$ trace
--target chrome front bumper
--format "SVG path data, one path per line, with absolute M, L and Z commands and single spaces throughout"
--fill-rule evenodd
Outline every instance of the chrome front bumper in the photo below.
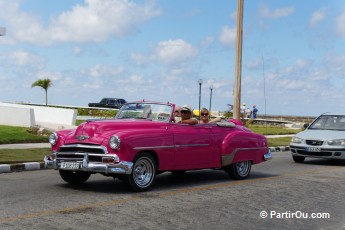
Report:
M 77 160 L 73 159 L 60 159 L 56 157 L 58 153 L 53 153 L 53 154 L 44 158 L 45 168 L 52 168 L 58 170 L 58 169 L 78 171 L 83 171 L 95 173 L 114 174 L 125 174 L 130 175 L 132 172 L 133 163 L 124 161 L 107 163 L 103 162 L 89 162 L 89 155 L 93 155 L 86 153 L 77 153 L 76 155 L 81 158 Z M 62 162 L 74 163 L 78 163 L 80 167 L 71 169 L 67 168 L 61 168 L 61 164 Z M 114 156 L 110 154 L 103 155 L 106 159 L 108 157 L 110 158 Z
M 272 159 L 272 153 L 270 152 L 266 152 L 268 153 L 264 154 L 264 160 L 267 161 Z

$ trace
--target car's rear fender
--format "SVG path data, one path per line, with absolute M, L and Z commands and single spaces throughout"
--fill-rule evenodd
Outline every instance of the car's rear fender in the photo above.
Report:
M 224 166 L 241 161 L 250 161 L 254 164 L 260 163 L 260 162 L 264 161 L 263 155 L 268 152 L 267 141 L 263 136 L 253 133 L 234 132 L 227 135 L 224 139 L 222 147 L 222 166 Z

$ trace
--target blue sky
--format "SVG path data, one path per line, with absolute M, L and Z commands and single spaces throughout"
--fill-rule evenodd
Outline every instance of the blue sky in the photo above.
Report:
M 45 103 L 44 91 L 39 88 L 31 88 L 31 84 L 38 79 L 51 78 L 54 84 L 48 91 L 49 104 L 85 106 L 90 102 L 97 102 L 103 97 L 119 97 L 131 101 L 137 100 L 168 101 L 180 105 L 189 104 L 193 107 L 198 108 L 199 79 L 203 79 L 201 106 L 209 108 L 210 86 L 213 86 L 212 109 L 223 111 L 227 109 L 227 104 L 233 104 L 233 87 L 235 71 L 236 22 L 237 0 L 137 0 L 68 0 L 52 1 L 30 0 L 0 0 L 0 27 L 6 27 L 6 35 L 0 38 L 0 102 L 22 102 Z M 314 116 L 324 112 L 343 112 L 345 107 L 342 103 L 345 99 L 344 87 L 345 83 L 345 2 L 338 0 L 301 1 L 283 0 L 246 0 L 244 5 L 241 103 L 245 102 L 250 108 L 255 103 L 259 109 L 259 114 L 294 115 L 303 115 Z

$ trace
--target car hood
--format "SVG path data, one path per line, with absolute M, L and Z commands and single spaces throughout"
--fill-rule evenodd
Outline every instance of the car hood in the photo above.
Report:
M 297 134 L 296 137 L 298 137 L 304 139 L 310 139 L 325 140 L 344 139 L 345 139 L 345 131 L 326 130 L 316 130 L 308 129 L 304 131 Z
M 89 121 L 82 124 L 78 126 L 76 130 L 68 135 L 65 140 L 65 144 L 74 144 L 78 143 L 91 144 L 101 144 L 107 137 L 107 139 L 111 136 L 119 133 L 125 131 L 143 129 L 157 128 L 167 124 L 166 123 L 158 122 L 153 122 L 150 120 L 129 120 L 125 119 L 121 120 L 117 120 L 113 119 L 114 120 L 105 120 Z

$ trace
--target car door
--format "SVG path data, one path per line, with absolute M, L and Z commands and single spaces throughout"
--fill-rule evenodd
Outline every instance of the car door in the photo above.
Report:
M 175 152 L 175 166 L 181 169 L 206 168 L 210 166 L 214 160 L 212 160 L 212 152 L 213 146 L 212 129 L 212 125 L 198 125 L 180 124 L 176 124 L 172 126 L 172 130 L 174 138 Z

